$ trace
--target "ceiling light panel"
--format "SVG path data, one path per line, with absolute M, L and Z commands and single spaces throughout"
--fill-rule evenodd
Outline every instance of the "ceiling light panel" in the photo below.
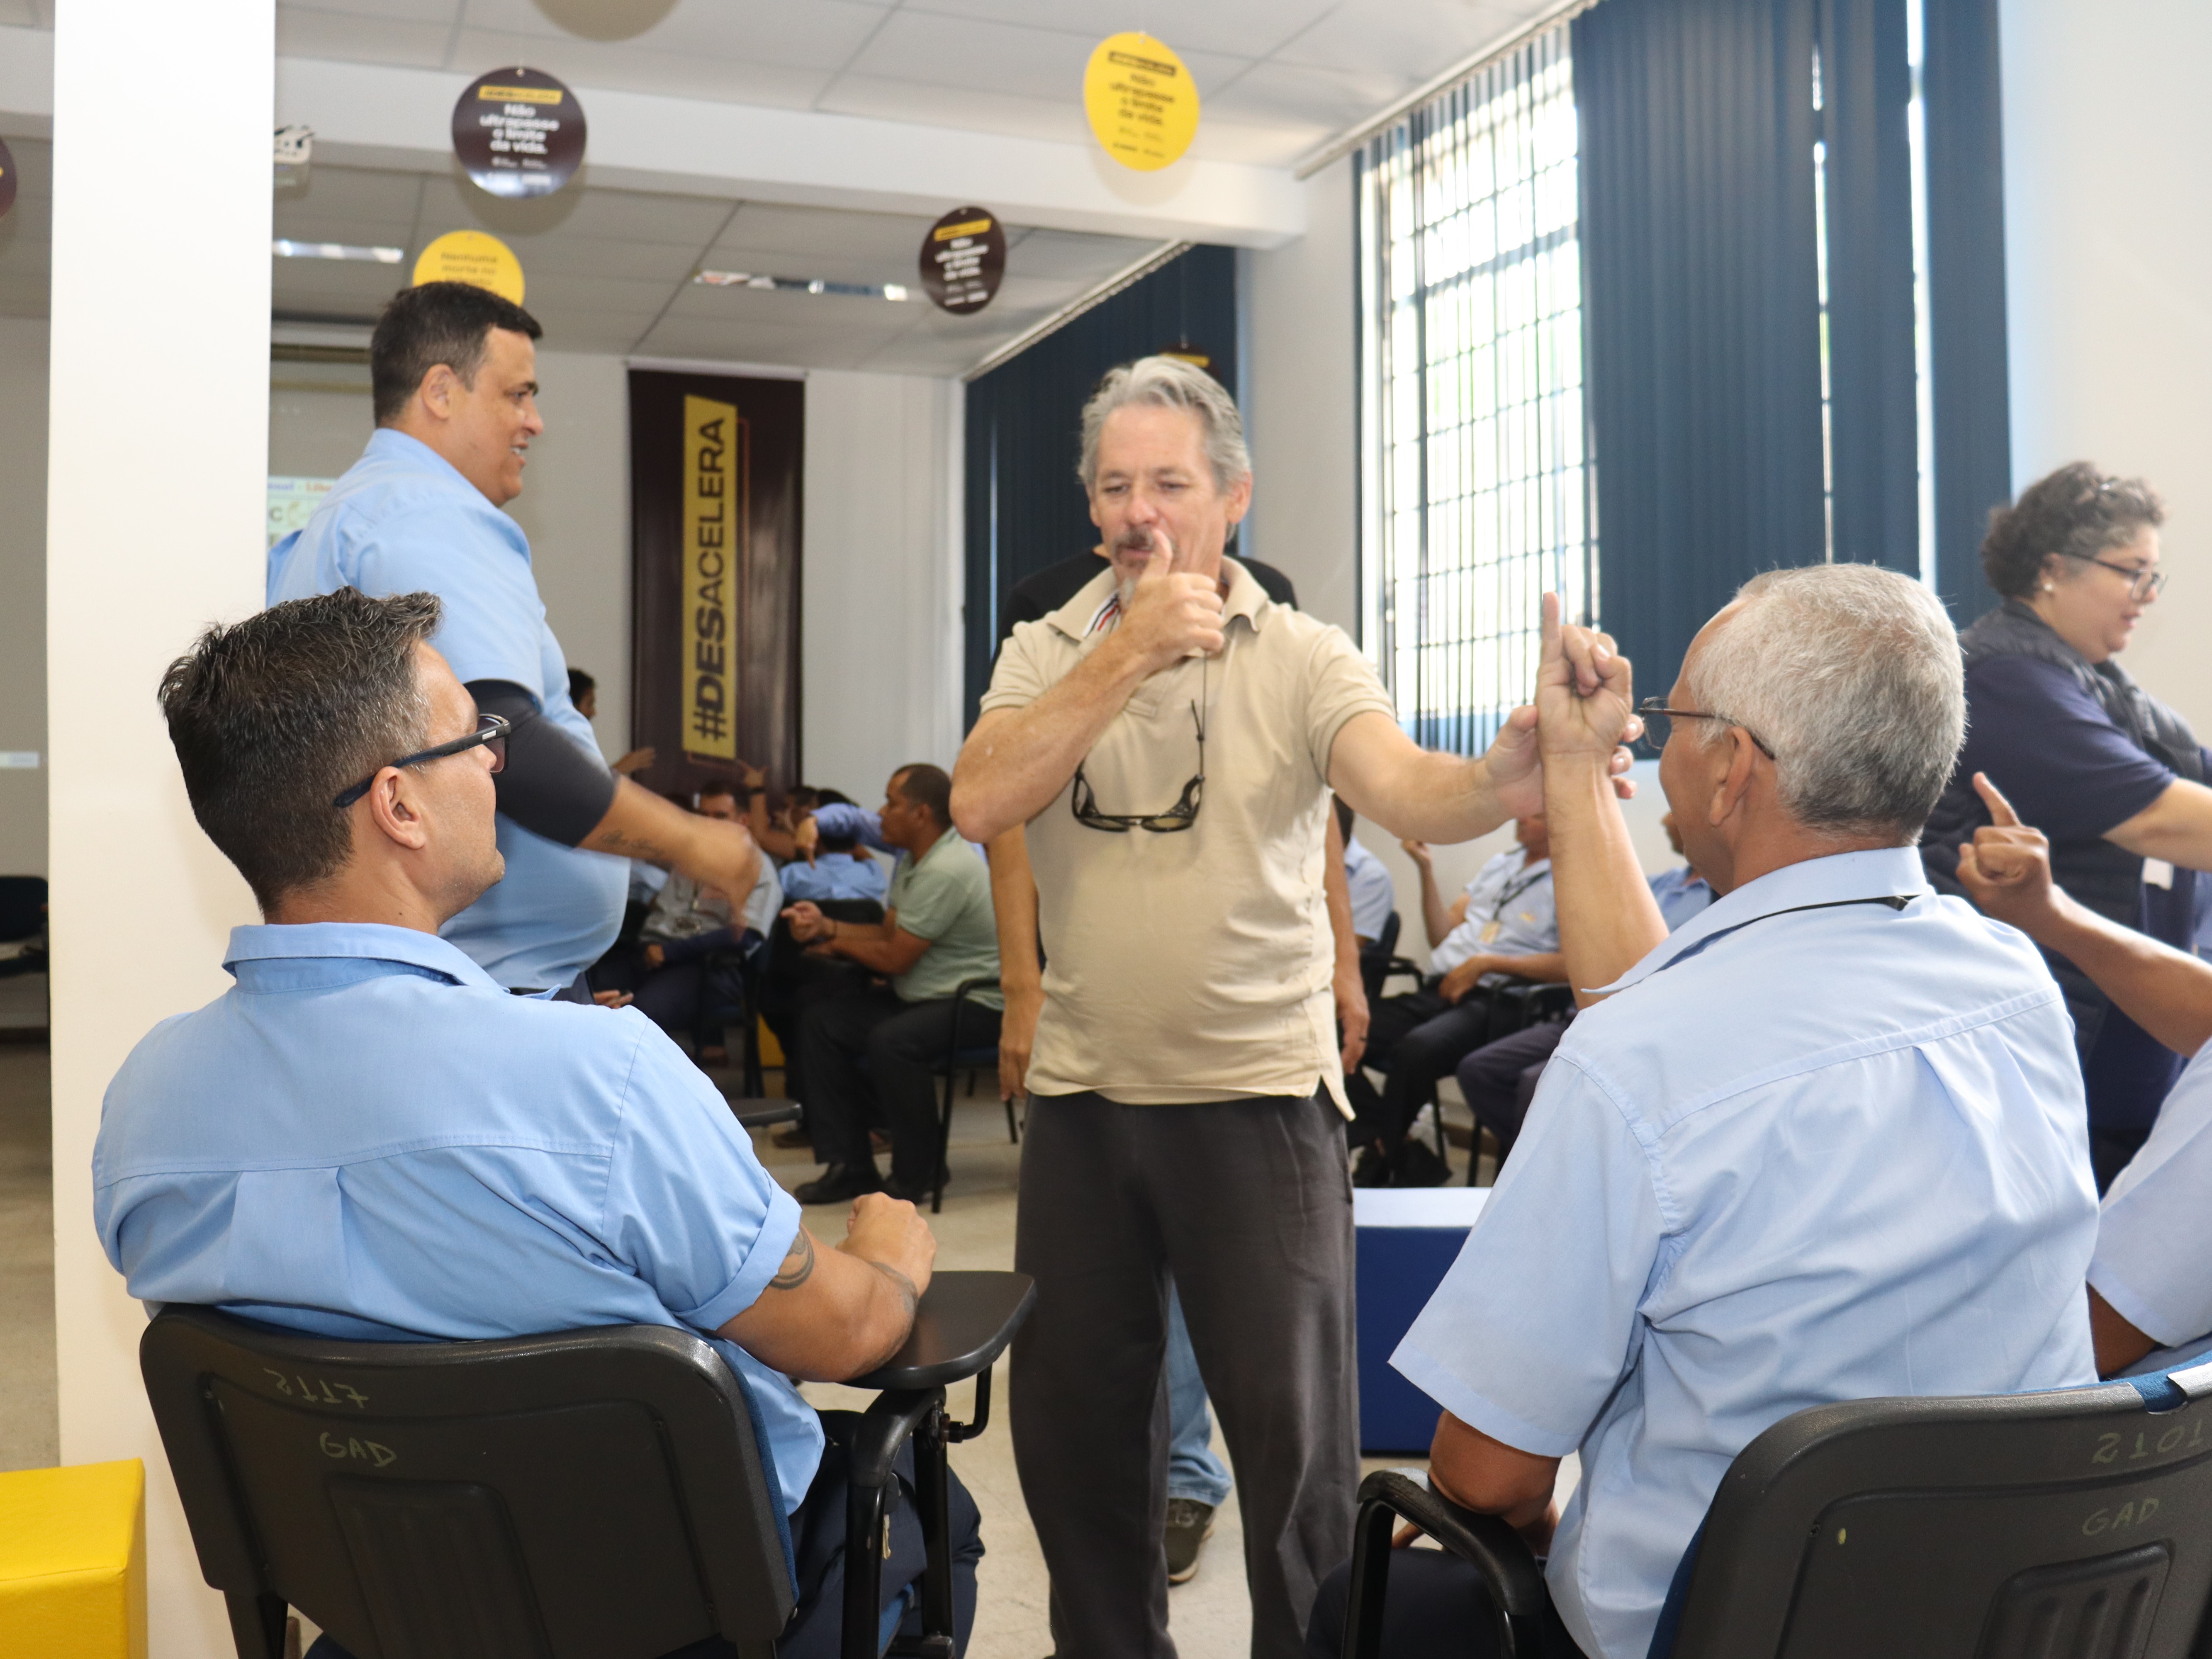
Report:
M 350 245 L 334 242 L 313 242 L 277 239 L 272 241 L 272 252 L 276 258 L 396 264 L 403 260 L 404 250 L 392 246 Z

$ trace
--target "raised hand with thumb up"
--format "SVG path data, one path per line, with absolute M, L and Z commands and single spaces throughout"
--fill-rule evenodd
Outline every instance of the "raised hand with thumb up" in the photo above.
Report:
M 1141 574 L 1134 585 L 1117 631 L 1119 645 L 1143 663 L 1146 672 L 1158 672 L 1192 655 L 1212 655 L 1224 645 L 1224 604 L 1218 579 L 1175 569 L 1175 547 L 1164 527 L 1150 530 L 1151 551 Z

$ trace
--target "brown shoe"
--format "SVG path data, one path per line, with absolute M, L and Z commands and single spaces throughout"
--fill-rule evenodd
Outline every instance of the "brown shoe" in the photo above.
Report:
M 775 1129 L 771 1135 L 771 1146 L 781 1149 L 811 1149 L 812 1143 L 810 1131 L 802 1121 Z

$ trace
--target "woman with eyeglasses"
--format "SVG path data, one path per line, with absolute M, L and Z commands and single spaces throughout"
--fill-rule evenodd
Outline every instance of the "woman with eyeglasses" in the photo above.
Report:
M 2115 660 L 2166 579 L 2158 568 L 2163 503 L 2146 481 L 2109 477 L 2077 461 L 2032 484 L 2012 506 L 1995 510 L 1981 552 L 1984 574 L 2002 602 L 1963 632 L 1969 727 L 1957 767 L 1923 837 L 1929 880 L 1943 891 L 1966 896 L 1955 877 L 1959 845 L 1990 818 L 1971 780 L 1983 771 L 2050 840 L 2056 880 L 2096 913 L 2185 951 L 2193 949 L 2198 871 L 2212 870 L 2212 789 L 2205 787 L 2209 758 L 2186 720 L 2139 686 Z M 2050 957 L 2073 1015 L 2087 1088 L 2092 1156 L 2101 1191 L 2144 1142 L 2180 1063 L 2063 957 Z

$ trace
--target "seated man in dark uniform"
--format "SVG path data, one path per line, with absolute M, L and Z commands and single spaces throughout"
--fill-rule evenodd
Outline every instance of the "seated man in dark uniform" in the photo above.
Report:
M 471 1340 L 629 1322 L 692 1329 L 712 1340 L 757 1407 L 764 1470 L 789 1522 L 799 1601 L 777 1653 L 825 1658 L 837 1651 L 842 1595 L 846 1418 L 815 1412 L 791 1379 L 842 1380 L 868 1372 L 903 1344 L 934 1261 L 934 1238 L 911 1206 L 875 1194 L 857 1201 L 841 1245 L 817 1244 L 712 1085 L 641 1013 L 511 994 L 438 931 L 501 878 L 494 783 L 506 738 L 429 645 L 441 601 L 423 592 L 374 599 L 342 588 L 210 630 L 165 676 L 161 699 L 197 819 L 250 883 L 266 923 L 234 930 L 226 962 L 238 983 L 206 1008 L 166 1021 L 140 1042 L 108 1090 L 94 1159 L 95 1219 L 108 1255 L 141 1300 L 203 1305 L 283 1328 L 347 1340 Z M 887 1626 L 923 1567 L 920 1528 L 910 1501 L 896 1510 L 883 1579 Z M 963 1644 L 973 1618 L 978 1516 L 956 1481 L 952 1498 L 957 1627 Z M 326 1637 L 314 1659 L 345 1659 Z

